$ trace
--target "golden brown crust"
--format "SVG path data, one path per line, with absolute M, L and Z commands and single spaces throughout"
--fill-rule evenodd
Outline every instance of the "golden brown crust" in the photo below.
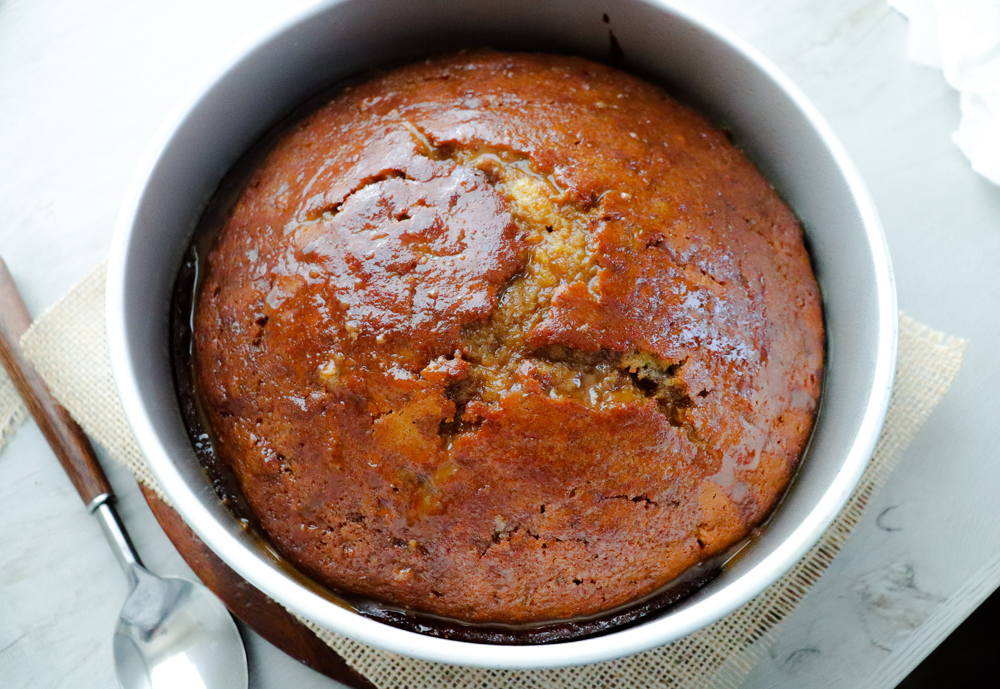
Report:
M 606 610 L 652 592 L 695 563 L 741 539 L 763 518 L 787 484 L 808 437 L 819 394 L 824 345 L 819 296 L 797 220 L 743 155 L 699 115 L 637 78 L 582 59 L 479 51 L 404 67 L 345 91 L 286 135 L 253 176 L 215 244 L 196 313 L 195 356 L 200 388 L 217 440 L 217 452 L 232 468 L 263 527 L 286 556 L 324 583 L 396 604 L 470 621 L 518 622 L 559 619 Z

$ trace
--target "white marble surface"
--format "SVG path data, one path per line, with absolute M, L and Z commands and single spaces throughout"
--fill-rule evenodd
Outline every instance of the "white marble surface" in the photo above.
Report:
M 1000 423 L 1000 365 L 993 349 L 1000 340 L 1000 190 L 974 175 L 949 138 L 958 120 L 957 98 L 936 72 L 909 64 L 905 57 L 906 23 L 881 0 L 700 0 L 692 3 L 744 36 L 787 71 L 828 118 L 859 165 L 882 215 L 895 265 L 901 307 L 920 321 L 972 340 L 964 368 L 951 392 L 929 421 L 833 567 L 786 626 L 774 647 L 746 681 L 747 688 L 890 686 L 920 655 L 918 640 L 952 607 L 967 605 L 995 585 L 991 568 L 975 596 L 966 595 L 973 574 L 1000 556 L 1000 516 L 993 497 L 1000 493 Z M 106 254 L 115 215 L 130 175 L 159 122 L 188 85 L 219 59 L 295 6 L 260 0 L 148 0 L 132 3 L 103 0 L 0 0 L 0 250 L 36 316 L 53 303 Z M 26 424 L 0 456 L 0 687 L 114 687 L 110 633 L 126 588 L 113 557 L 33 424 Z M 186 571 L 125 473 L 106 463 L 122 500 L 122 513 L 148 565 L 166 574 Z M 337 687 L 247 632 L 253 688 Z M 885 664 L 904 655 L 910 659 L 889 673 Z

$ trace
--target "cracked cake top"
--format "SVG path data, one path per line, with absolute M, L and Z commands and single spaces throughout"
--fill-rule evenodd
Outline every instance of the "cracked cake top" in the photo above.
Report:
M 215 452 L 232 468 L 249 505 L 277 550 L 322 583 L 398 606 L 466 621 L 516 623 L 566 619 L 608 610 L 655 592 L 694 564 L 741 540 L 766 515 L 789 481 L 808 437 L 820 392 L 823 340 L 819 294 L 797 220 L 744 155 L 700 115 L 637 77 L 579 58 L 480 51 L 430 59 L 350 87 L 285 133 L 254 173 L 213 245 L 195 313 L 194 360 L 199 391 L 215 436 Z

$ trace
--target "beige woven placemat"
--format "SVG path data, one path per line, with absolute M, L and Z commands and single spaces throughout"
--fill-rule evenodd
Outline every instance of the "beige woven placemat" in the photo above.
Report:
M 16 428 L 27 416 L 27 411 L 18 395 L 5 371 L 0 366 L 0 449 L 1 451 Z
M 540 671 L 494 671 L 430 663 L 380 651 L 303 621 L 378 687 L 405 689 L 546 689 L 559 687 L 595 689 L 658 687 L 666 689 L 736 689 L 774 640 L 778 626 L 790 615 L 834 559 L 862 515 L 874 492 L 884 484 L 904 449 L 947 390 L 959 370 L 967 341 L 944 335 L 901 315 L 897 378 L 886 422 L 869 467 L 843 510 L 815 546 L 783 578 L 752 601 L 715 624 L 668 645 L 623 659 L 568 669 Z M 159 491 L 127 426 L 111 375 L 104 324 L 104 284 L 106 267 L 103 263 L 33 325 L 21 341 L 24 349 L 54 393 L 90 435 L 116 459 L 126 464 L 141 482 Z M 0 404 L 10 396 L 0 379 Z

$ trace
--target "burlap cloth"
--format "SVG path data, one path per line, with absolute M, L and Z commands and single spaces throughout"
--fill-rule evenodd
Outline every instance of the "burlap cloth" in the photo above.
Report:
M 494 671 L 424 662 L 380 651 L 303 621 L 352 665 L 379 687 L 446 689 L 534 689 L 577 686 L 581 689 L 651 687 L 686 689 L 738 687 L 775 639 L 776 631 L 826 570 L 861 517 L 874 492 L 884 484 L 903 451 L 949 387 L 959 369 L 968 342 L 934 331 L 901 314 L 897 376 L 886 422 L 871 461 L 849 501 L 819 541 L 783 578 L 749 603 L 713 625 L 665 646 L 623 659 L 567 669 L 538 671 Z M 37 320 L 21 341 L 23 348 L 59 400 L 110 455 L 128 466 L 139 481 L 160 492 L 129 430 L 112 379 L 105 332 L 104 293 L 106 267 L 103 263 L 57 304 Z M 0 378 L 0 444 L 24 413 L 6 376 Z

